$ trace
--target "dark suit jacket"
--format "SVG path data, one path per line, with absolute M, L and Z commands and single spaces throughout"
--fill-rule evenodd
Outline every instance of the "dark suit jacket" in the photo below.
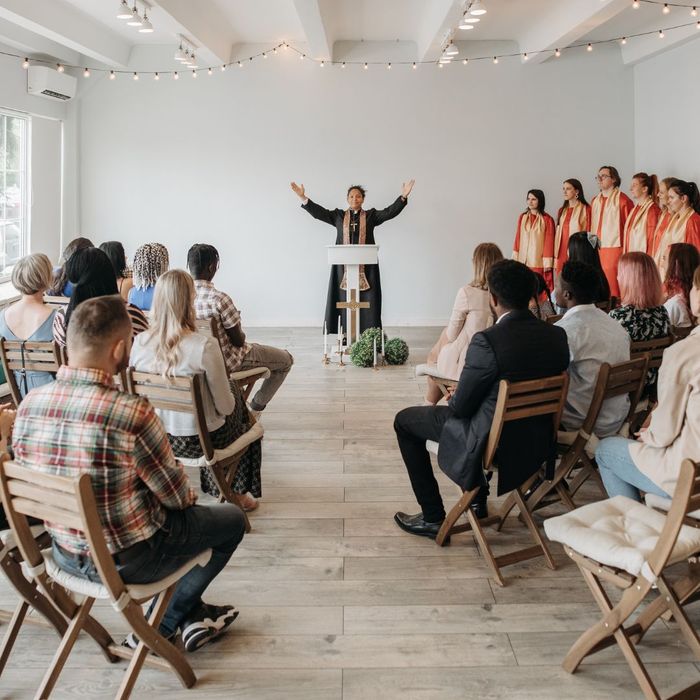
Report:
M 566 334 L 562 329 L 539 320 L 529 311 L 512 311 L 498 323 L 484 331 L 474 335 L 469 346 L 457 389 L 449 404 L 451 414 L 444 426 L 439 444 L 438 463 L 442 470 L 465 491 L 483 483 L 482 462 L 495 410 L 499 380 L 504 379 L 514 382 L 556 375 L 566 370 L 569 363 L 569 351 Z M 520 485 L 536 472 L 552 453 L 555 438 L 551 416 L 543 416 L 505 423 L 495 459 L 498 465 L 498 494 L 506 493 Z

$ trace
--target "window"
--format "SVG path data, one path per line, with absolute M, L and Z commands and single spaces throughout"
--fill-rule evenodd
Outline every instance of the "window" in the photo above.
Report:
M 0 281 L 6 281 L 11 275 L 13 265 L 25 254 L 29 232 L 28 211 L 28 140 L 29 118 L 0 111 Z

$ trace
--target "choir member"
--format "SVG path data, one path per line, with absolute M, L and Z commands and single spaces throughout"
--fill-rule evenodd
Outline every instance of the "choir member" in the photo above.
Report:
M 633 252 L 641 252 L 650 254 L 653 247 L 653 241 L 661 211 L 656 201 L 658 193 L 658 181 L 656 175 L 650 175 L 641 171 L 633 176 L 630 190 L 635 201 L 635 205 L 625 224 L 623 243 L 624 253 Z
M 659 244 L 669 226 L 673 216 L 668 208 L 667 201 L 669 187 L 675 182 L 676 177 L 667 177 L 660 181 L 658 189 L 657 198 L 661 212 L 654 235 L 651 248 L 649 254 L 656 259 Z
M 534 271 L 544 276 L 550 288 L 553 284 L 553 268 L 555 227 L 554 220 L 545 211 L 545 196 L 542 190 L 534 189 L 528 191 L 527 200 L 527 209 L 519 216 L 513 250 L 513 259 L 525 264 Z
M 612 166 L 604 166 L 599 169 L 597 180 L 601 192 L 592 201 L 592 223 L 591 232 L 597 235 L 601 242 L 600 258 L 613 296 L 619 296 L 619 290 L 617 278 L 618 261 L 623 249 L 623 236 L 626 221 L 634 206 L 630 198 L 620 191 L 621 178 L 616 168 Z
M 591 220 L 591 208 L 585 198 L 582 183 L 577 179 L 571 178 L 564 181 L 563 186 L 564 202 L 558 213 L 554 248 L 555 270 L 559 274 L 568 256 L 568 244 L 570 235 L 580 232 L 590 232 Z
M 662 277 L 664 279 L 667 266 L 668 248 L 674 243 L 688 243 L 700 249 L 700 198 L 697 186 L 694 182 L 688 182 L 681 180 L 675 180 L 669 187 L 667 196 L 668 208 L 673 216 L 667 230 L 659 241 L 655 260 L 659 266 Z

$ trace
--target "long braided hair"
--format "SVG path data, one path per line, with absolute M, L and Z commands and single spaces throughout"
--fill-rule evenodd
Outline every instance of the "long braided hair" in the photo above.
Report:
M 134 286 L 138 289 L 143 289 L 154 286 L 159 277 L 169 269 L 169 257 L 167 249 L 164 245 L 157 243 L 148 243 L 138 247 L 135 253 L 132 266 Z

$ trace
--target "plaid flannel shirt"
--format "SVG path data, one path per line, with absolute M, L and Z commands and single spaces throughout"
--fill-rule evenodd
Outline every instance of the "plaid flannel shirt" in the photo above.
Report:
M 164 524 L 167 510 L 181 510 L 193 504 L 195 497 L 183 468 L 176 462 L 162 424 L 147 399 L 119 392 L 114 386 L 112 377 L 97 369 L 79 369 L 63 366 L 58 371 L 56 382 L 32 390 L 19 406 L 13 433 L 13 445 L 16 463 L 42 473 L 74 478 L 84 473 L 90 474 L 102 526 L 110 552 L 116 553 L 153 536 Z M 51 535 L 63 549 L 76 553 L 88 553 L 88 543 L 81 532 L 46 523 Z
M 245 356 L 250 349 L 250 345 L 246 343 L 241 347 L 234 346 L 226 333 L 226 329 L 230 329 L 240 324 L 241 320 L 241 313 L 235 306 L 231 298 L 226 294 L 216 289 L 212 283 L 202 280 L 195 280 L 196 295 L 195 302 L 195 310 L 197 319 L 215 319 L 217 336 L 222 350 L 228 373 L 230 374 L 238 370 Z

